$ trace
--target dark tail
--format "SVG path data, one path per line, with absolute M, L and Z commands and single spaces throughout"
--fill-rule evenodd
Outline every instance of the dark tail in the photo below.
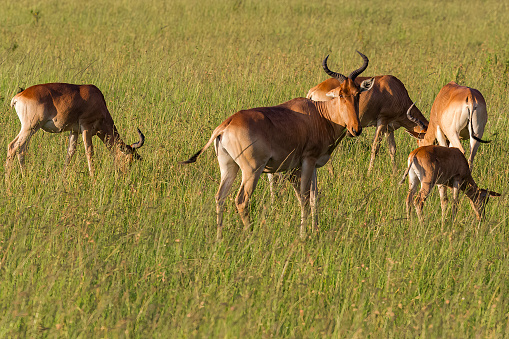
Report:
M 469 116 L 471 128 L 471 137 L 475 140 L 481 143 L 489 143 L 492 141 L 490 140 L 483 140 L 476 136 L 476 133 L 474 132 L 472 119 L 473 113 L 476 109 L 476 107 L 472 103 L 473 108 L 471 112 L 470 109 L 467 105 L 467 109 L 469 110 Z
M 187 160 L 185 161 L 179 162 L 179 164 L 188 164 L 196 162 L 197 159 L 199 155 L 205 151 L 212 143 L 215 139 L 221 136 L 224 130 L 228 124 L 230 120 L 226 120 L 214 130 L 209 140 L 206 144 L 201 150 L 197 152 Z
M 402 178 L 399 183 L 399 185 L 403 184 L 408 174 L 413 162 L 415 155 L 415 153 L 410 160 L 409 158 L 409 163 L 407 168 L 404 173 Z
M 203 149 L 201 149 L 201 150 L 197 152 L 187 160 L 185 161 L 178 162 L 178 164 L 188 164 L 196 162 L 196 161 L 198 157 L 203 151 Z

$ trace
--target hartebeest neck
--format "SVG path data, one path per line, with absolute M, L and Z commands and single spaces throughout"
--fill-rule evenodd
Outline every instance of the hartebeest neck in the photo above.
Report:
M 424 136 L 419 142 L 419 146 L 426 146 L 433 145 L 436 138 L 437 127 L 434 121 L 430 121 L 428 127 Z
M 427 129 L 423 129 L 420 124 L 417 123 L 412 121 L 405 117 L 402 121 L 402 125 L 408 130 L 410 130 L 416 133 L 424 133 L 428 130 Z M 412 116 L 420 121 L 427 126 L 429 126 L 429 123 L 420 110 L 414 105 L 411 109 L 411 114 Z
M 468 180 L 470 179 L 467 178 L 462 184 L 461 188 L 465 194 L 474 204 L 478 204 L 482 191 L 483 190 L 479 189 L 477 185 L 473 179 Z
M 316 108 L 320 115 L 330 126 L 333 138 L 337 139 L 343 135 L 347 127 L 347 123 L 341 114 L 341 104 L 338 98 L 328 101 L 313 102 Z M 357 121 L 360 125 L 358 118 L 358 108 L 356 114 Z
M 105 128 L 97 133 L 98 136 L 103 142 L 107 147 L 108 149 L 112 150 L 115 148 L 117 148 L 121 150 L 125 149 L 127 147 L 126 145 L 120 136 L 116 127 L 113 123 L 112 125 Z

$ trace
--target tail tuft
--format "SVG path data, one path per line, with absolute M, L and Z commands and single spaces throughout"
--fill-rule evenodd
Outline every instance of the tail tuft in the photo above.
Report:
M 407 177 L 411 167 L 412 164 L 409 160 L 409 164 L 403 175 L 402 179 L 400 180 L 399 185 L 402 185 L 405 181 L 406 177 Z M 412 160 L 413 162 L 413 157 Z
M 405 182 L 406 176 L 406 174 L 409 172 L 405 172 L 405 174 L 399 182 L 399 185 L 401 185 Z
M 189 160 L 178 162 L 178 164 L 185 165 L 183 164 L 188 164 L 196 162 L 196 161 L 198 157 L 202 152 L 204 150 L 200 150 L 188 159 Z

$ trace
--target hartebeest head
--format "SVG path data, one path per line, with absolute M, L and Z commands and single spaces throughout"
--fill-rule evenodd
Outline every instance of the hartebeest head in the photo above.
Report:
M 139 161 L 143 159 L 142 156 L 137 153 L 137 149 L 143 146 L 145 139 L 145 137 L 141 131 L 138 128 L 137 130 L 139 137 L 139 141 L 131 144 L 131 145 L 123 143 L 123 142 L 117 132 L 118 138 L 116 142 L 118 144 L 109 146 L 107 141 L 105 144 L 115 153 L 115 160 L 117 165 L 121 171 L 125 172 L 128 166 L 134 161 Z
M 371 157 L 368 169 L 368 173 L 373 169 L 375 158 L 378 152 L 381 140 L 386 133 L 387 135 L 388 149 L 393 167 L 394 173 L 397 167 L 395 161 L 396 145 L 394 135 L 394 131 L 401 127 L 412 132 L 418 133 L 425 132 L 423 128 L 412 120 L 408 119 L 405 114 L 412 101 L 409 96 L 408 92 L 403 83 L 397 78 L 391 75 L 380 75 L 374 77 L 375 81 L 371 90 L 367 93 L 359 98 L 359 115 L 362 127 L 377 127 L 372 144 Z M 315 101 L 328 101 L 332 99 L 326 95 L 342 83 L 336 78 L 329 78 L 309 90 L 306 97 Z M 417 107 L 413 106 L 412 112 L 412 116 L 420 120 L 427 126 L 428 122 Z M 359 85 L 365 80 L 369 80 L 369 77 L 358 76 L 355 81 Z M 343 79 L 346 77 L 339 77 Z
M 367 68 L 369 60 L 365 55 L 357 51 L 364 61 L 363 65 L 359 68 L 351 72 L 351 74 L 347 77 L 340 73 L 334 72 L 329 69 L 327 65 L 328 55 L 323 61 L 322 65 L 325 72 L 330 76 L 336 79 L 340 82 L 340 85 L 327 93 L 328 97 L 336 98 L 340 101 L 339 110 L 340 115 L 346 123 L 347 130 L 354 136 L 360 135 L 362 131 L 362 127 L 359 118 L 359 97 L 361 93 L 370 89 L 371 89 L 374 83 L 374 78 L 365 80 L 359 85 L 355 84 L 355 79 Z

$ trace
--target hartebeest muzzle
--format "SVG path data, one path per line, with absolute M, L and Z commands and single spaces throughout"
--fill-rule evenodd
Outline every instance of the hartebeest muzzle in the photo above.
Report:
M 137 154 L 136 150 L 144 145 L 145 137 L 143 133 L 142 133 L 140 129 L 137 129 L 139 136 L 139 141 L 134 143 L 130 145 L 125 145 L 125 147 L 122 147 L 121 150 L 123 153 L 127 155 L 132 154 L 134 159 L 137 160 L 142 160 L 143 158 L 138 154 Z

